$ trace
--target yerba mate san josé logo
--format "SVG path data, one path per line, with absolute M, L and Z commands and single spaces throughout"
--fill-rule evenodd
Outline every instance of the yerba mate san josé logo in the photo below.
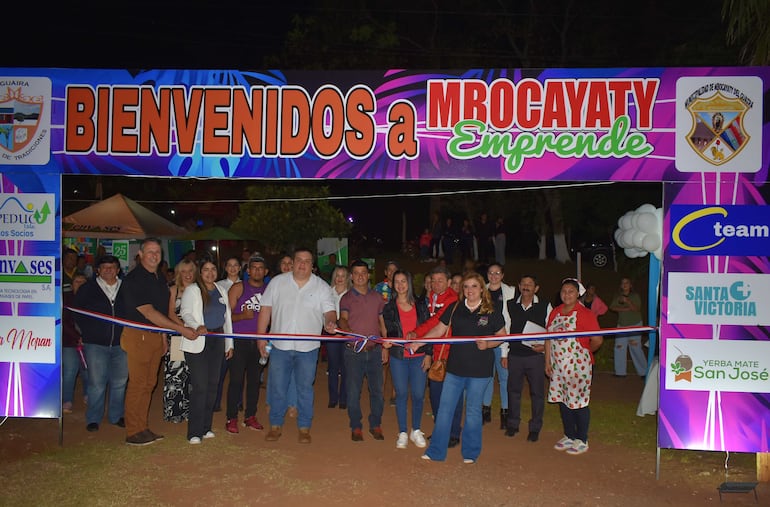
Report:
M 670 366 L 671 370 L 674 374 L 674 381 L 677 382 L 681 381 L 692 382 L 692 376 L 693 362 L 690 356 L 685 354 L 677 347 L 675 347 L 679 354 Z

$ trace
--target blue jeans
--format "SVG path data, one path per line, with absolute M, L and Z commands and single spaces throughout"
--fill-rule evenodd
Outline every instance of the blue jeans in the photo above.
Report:
M 364 376 L 366 377 L 369 390 L 370 406 L 370 414 L 368 418 L 370 429 L 380 427 L 381 423 L 384 404 L 383 389 L 383 376 L 382 353 L 380 345 L 371 350 L 358 353 L 346 347 L 344 359 L 347 376 L 347 398 L 348 404 L 347 408 L 351 430 L 362 429 L 361 394 Z
M 340 342 L 334 342 L 326 341 L 328 366 L 328 381 L 329 403 L 334 405 L 338 404 L 347 405 L 347 398 L 346 387 L 347 377 L 344 365 L 344 356 L 345 344 Z
M 105 395 L 109 385 L 108 421 L 113 424 L 117 423 L 124 415 L 124 407 L 125 393 L 128 376 L 128 367 L 126 354 L 118 344 L 111 346 L 85 343 L 84 351 L 89 370 L 87 387 L 88 403 L 86 414 L 86 423 L 101 423 L 104 414 L 105 402 Z
M 297 422 L 299 428 L 311 428 L 313 414 L 314 392 L 313 387 L 316 371 L 319 348 L 306 352 L 291 350 L 285 351 L 274 347 L 270 353 L 270 366 L 268 370 L 268 391 L 271 402 L 269 416 L 271 426 L 282 426 L 291 396 L 290 388 L 292 375 L 296 381 L 296 390 L 298 415 Z
M 439 382 L 431 380 L 429 383 L 429 392 L 434 421 L 435 422 L 440 409 L 443 386 L 444 382 Z M 463 404 L 464 400 L 461 396 L 458 400 L 453 416 L 451 428 L 450 437 L 460 439 L 462 418 Z
M 391 376 L 396 393 L 396 412 L 399 432 L 407 432 L 407 400 L 410 393 L 412 401 L 412 429 L 420 429 L 424 400 L 427 374 L 422 368 L 423 356 L 402 359 L 394 358 L 390 359 Z
M 615 338 L 614 357 L 614 363 L 615 375 L 625 376 L 627 372 L 627 350 L 629 351 L 634 366 L 638 375 L 642 376 L 646 375 L 647 367 L 647 359 L 642 346 L 642 335 L 619 335 Z M 635 326 L 642 326 L 641 322 L 632 325 Z
M 446 459 L 453 415 L 453 409 L 465 393 L 466 400 L 466 409 L 464 426 L 462 431 L 461 450 L 463 459 L 477 460 L 480 454 L 482 445 L 482 399 L 484 391 L 490 379 L 486 378 L 462 377 L 447 373 L 443 385 L 440 406 L 430 444 L 425 454 L 435 461 L 442 461 Z
M 77 376 L 80 371 L 82 384 L 85 392 L 88 379 L 88 371 L 82 367 L 79 353 L 75 347 L 62 347 L 62 403 L 72 403 L 74 396 L 74 390 Z
M 494 387 L 494 373 L 497 372 L 498 381 L 500 389 L 500 400 L 501 404 L 500 408 L 506 410 L 509 408 L 507 387 L 508 381 L 508 370 L 501 365 L 501 350 L 499 346 L 494 348 L 495 358 L 494 369 L 488 385 L 484 392 L 483 403 L 484 406 L 491 406 L 492 402 Z

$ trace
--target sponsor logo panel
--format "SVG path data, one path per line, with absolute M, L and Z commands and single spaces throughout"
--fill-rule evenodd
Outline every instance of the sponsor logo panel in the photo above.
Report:
M 55 257 L 23 256 L 14 257 L 0 256 L 0 301 L 42 303 L 55 303 Z
M 0 163 L 12 165 L 43 165 L 48 163 L 50 158 L 51 120 L 51 104 L 52 86 L 50 78 L 40 77 L 7 77 L 0 77 Z
M 731 255 L 750 256 L 754 255 L 765 256 L 770 252 L 770 206 L 672 205 L 670 209 L 671 237 L 669 248 L 669 255 Z
M 770 274 L 719 274 L 697 273 L 668 273 L 668 322 L 674 324 L 704 324 L 713 325 L 720 324 L 750 326 L 770 325 L 770 312 L 765 311 L 770 305 Z
M 44 317 L 0 316 L 0 362 L 35 363 L 56 364 L 55 317 Z
M 668 363 L 666 366 L 665 389 L 672 390 L 708 391 L 715 390 L 730 392 L 763 393 L 770 393 L 770 342 L 747 340 L 669 339 L 666 342 L 666 355 Z
M 0 239 L 11 240 L 24 240 L 53 241 L 55 237 L 55 194 L 40 194 L 24 193 L 22 194 L 0 194 Z

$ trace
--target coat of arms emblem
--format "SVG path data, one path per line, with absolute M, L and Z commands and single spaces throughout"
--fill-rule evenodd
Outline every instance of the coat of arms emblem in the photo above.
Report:
M 0 146 L 11 153 L 16 153 L 24 149 L 34 138 L 42 117 L 44 102 L 43 97 L 32 97 L 23 95 L 21 87 L 15 88 L 7 87 L 5 91 L 0 91 Z
M 686 109 L 692 114 L 693 125 L 686 137 L 688 143 L 699 156 L 711 164 L 718 166 L 727 162 L 739 153 L 749 141 L 750 137 L 743 127 L 745 114 L 748 110 L 748 106 L 738 98 L 727 98 L 720 91 L 708 98 L 699 98 L 693 101 Z

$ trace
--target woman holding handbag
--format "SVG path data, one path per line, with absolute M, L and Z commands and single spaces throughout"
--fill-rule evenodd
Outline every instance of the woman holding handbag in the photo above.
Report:
M 405 449 L 410 439 L 419 449 L 427 446 L 424 434 L 421 430 L 421 420 L 426 384 L 426 372 L 431 365 L 432 345 L 427 344 L 417 348 L 409 344 L 393 347 L 393 343 L 385 342 L 382 346 L 390 350 L 390 365 L 393 384 L 396 394 L 396 411 L 399 428 L 399 433 L 396 445 L 397 449 Z M 406 335 L 404 330 L 410 331 L 429 318 L 428 306 L 424 299 L 415 299 L 413 292 L 412 277 L 409 272 L 398 270 L 393 275 L 393 288 L 395 295 L 385 306 L 379 318 L 382 337 L 402 338 Z M 412 430 L 407 434 L 407 403 L 410 392 L 412 403 Z
M 589 403 L 594 359 L 593 354 L 601 345 L 603 340 L 601 336 L 562 338 L 548 340 L 545 349 L 545 371 L 550 380 L 548 399 L 549 403 L 559 403 L 560 412 L 564 429 L 564 437 L 555 444 L 554 449 L 573 455 L 585 453 L 588 449 L 588 430 L 590 418 Z M 600 330 L 596 316 L 592 311 L 584 307 L 578 300 L 585 290 L 575 278 L 569 278 L 562 281 L 560 296 L 563 304 L 552 310 L 548 318 L 547 325 L 548 332 L 595 331 Z
M 465 395 L 466 401 L 465 422 L 463 426 L 461 444 L 463 463 L 474 464 L 481 452 L 482 436 L 482 398 L 494 366 L 494 350 L 502 341 L 478 340 L 469 342 L 453 343 L 447 360 L 446 371 L 439 409 L 430 445 L 422 457 L 426 460 L 442 461 L 446 458 L 454 409 L 459 399 Z M 424 336 L 434 338 L 443 336 L 451 325 L 453 337 L 487 337 L 505 334 L 505 322 L 501 312 L 496 312 L 482 276 L 477 273 L 467 273 L 462 280 L 463 298 L 447 309 L 436 326 Z

